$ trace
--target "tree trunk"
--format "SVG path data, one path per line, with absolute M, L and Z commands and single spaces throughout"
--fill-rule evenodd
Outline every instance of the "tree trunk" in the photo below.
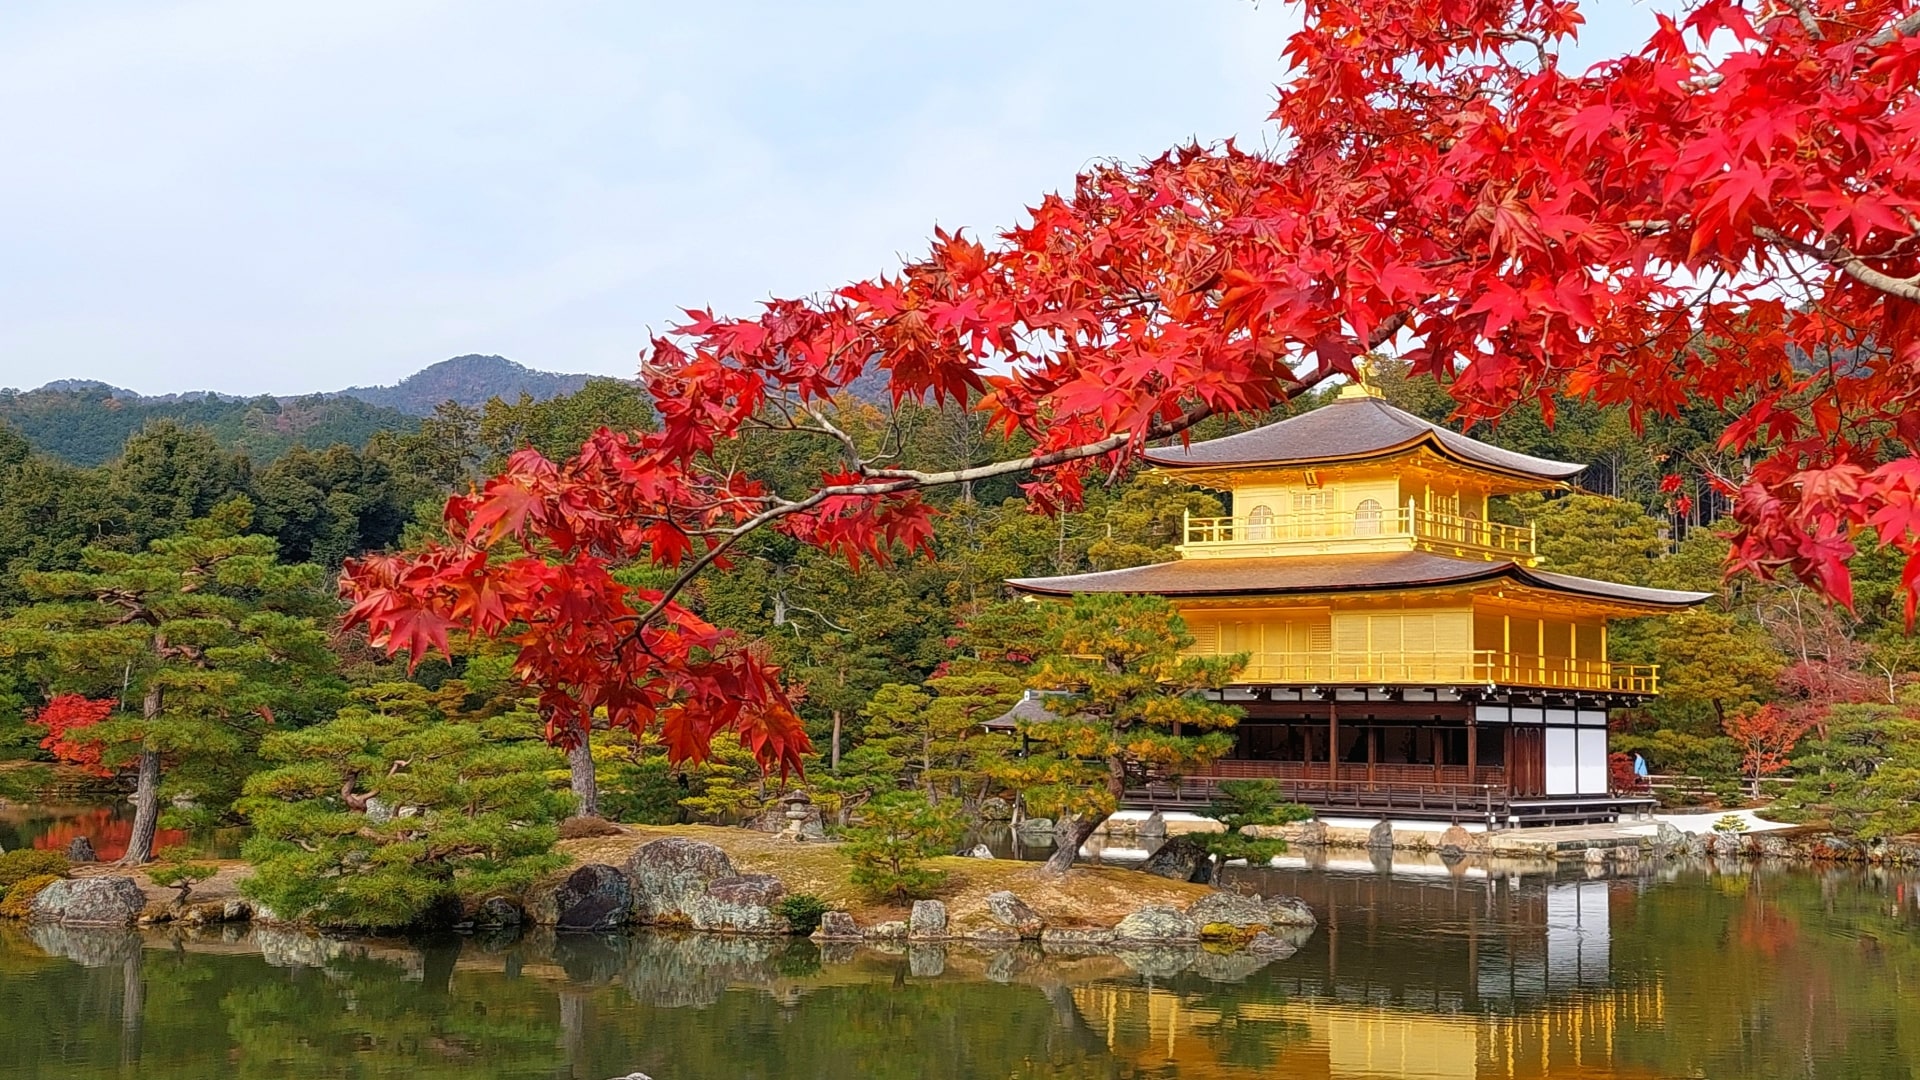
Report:
M 158 750 L 144 749 L 139 757 L 135 792 L 132 799 L 135 810 L 135 816 L 128 845 L 119 865 L 131 868 L 152 862 L 159 810 L 159 788 L 161 777 L 161 760 Z M 149 725 L 159 717 L 163 707 L 163 688 L 157 681 L 148 687 L 143 702 L 143 718 Z
M 830 770 L 837 773 L 840 762 L 841 754 L 842 714 L 841 709 L 835 709 L 832 714 L 831 761 Z
M 1066 874 L 1073 864 L 1082 845 L 1108 818 L 1110 814 L 1100 813 L 1083 819 L 1070 817 L 1065 819 L 1073 823 L 1065 835 L 1056 829 L 1056 849 L 1041 869 L 1044 874 L 1057 876 Z
M 590 732 L 581 731 L 577 742 L 568 752 L 570 771 L 570 787 L 577 800 L 577 806 L 575 812 L 576 816 L 597 818 L 601 816 L 598 799 L 597 780 L 591 753 Z

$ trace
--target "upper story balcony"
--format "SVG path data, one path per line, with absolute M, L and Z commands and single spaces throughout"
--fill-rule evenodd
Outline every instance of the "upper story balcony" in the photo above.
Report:
M 1457 557 L 1508 560 L 1531 566 L 1538 561 L 1534 527 L 1518 527 L 1409 505 L 1390 508 L 1368 499 L 1349 512 L 1336 511 L 1284 514 L 1268 512 L 1222 517 L 1185 517 L 1184 557 L 1193 558 L 1416 550 Z

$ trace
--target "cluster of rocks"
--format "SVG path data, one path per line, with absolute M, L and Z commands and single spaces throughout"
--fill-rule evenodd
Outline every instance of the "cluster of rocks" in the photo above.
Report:
M 1161 905 L 1139 908 L 1111 927 L 1051 926 L 1013 892 L 1001 891 L 986 896 L 984 917 L 962 926 L 951 923 L 945 904 L 936 900 L 916 901 L 906 921 L 887 921 L 861 928 L 849 912 L 827 912 L 813 937 L 822 942 L 932 943 L 954 941 L 993 945 L 1036 942 L 1048 952 L 1080 953 L 1213 943 L 1272 956 L 1291 955 L 1303 938 L 1299 931 L 1311 932 L 1318 922 L 1310 907 L 1297 898 L 1212 892 L 1183 909 Z
M 789 933 L 789 923 L 774 908 L 786 894 L 785 885 L 772 875 L 739 873 L 723 850 L 709 843 L 669 837 L 643 846 L 630 857 L 623 869 L 605 864 L 584 864 L 562 880 L 534 890 L 527 899 L 528 921 L 566 931 L 607 931 L 633 924 L 729 933 L 775 935 Z

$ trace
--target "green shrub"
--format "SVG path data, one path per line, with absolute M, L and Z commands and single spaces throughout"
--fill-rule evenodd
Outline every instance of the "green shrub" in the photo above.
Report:
M 175 863 L 150 868 L 147 876 L 155 885 L 180 890 L 176 905 L 184 906 L 193 887 L 218 874 L 218 868 L 208 864 Z
M 5 889 L 0 897 L 0 917 L 23 919 L 30 917 L 33 901 L 41 891 L 54 882 L 60 880 L 60 876 L 55 874 L 42 874 L 21 879 Z
M 800 936 L 810 935 L 820 924 L 822 917 L 829 909 L 826 903 L 814 895 L 801 893 L 787 896 L 775 903 L 770 910 L 788 920 L 791 933 Z
M 1735 834 L 1747 832 L 1749 827 L 1745 819 L 1741 815 L 1729 813 L 1717 819 L 1712 826 L 1713 832 L 1721 834 Z
M 1288 849 L 1286 841 L 1277 838 L 1267 839 L 1251 837 L 1236 830 L 1222 833 L 1194 834 L 1194 839 L 1210 854 L 1222 862 L 1237 859 L 1245 859 L 1251 867 L 1267 864 Z
M 1237 833 L 1247 825 L 1282 825 L 1311 819 L 1314 815 L 1308 807 L 1280 800 L 1280 788 L 1274 781 L 1261 779 L 1220 780 L 1215 787 L 1215 797 L 1205 815 L 1224 823 L 1230 833 Z
M 928 896 L 944 882 L 946 873 L 922 866 L 923 860 L 949 852 L 964 833 L 964 825 L 947 805 L 934 806 L 919 792 L 893 792 L 875 799 L 867 808 L 864 823 L 846 831 L 846 852 L 853 866 L 850 876 L 852 883 L 876 898 L 901 900 Z
M 0 891 L 9 889 L 17 883 L 29 878 L 49 875 L 64 876 L 69 867 L 69 861 L 63 853 L 50 851 L 28 850 L 23 849 L 0 854 Z

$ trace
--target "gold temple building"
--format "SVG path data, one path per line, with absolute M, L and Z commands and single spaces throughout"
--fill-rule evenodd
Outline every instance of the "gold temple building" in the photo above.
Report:
M 1609 622 L 1688 609 L 1710 594 L 1645 588 L 1560 574 L 1542 566 L 1532 529 L 1492 521 L 1493 500 L 1519 493 L 1565 490 L 1585 466 L 1514 453 L 1428 423 L 1354 384 L 1325 406 L 1242 434 L 1147 452 L 1150 465 L 1171 479 L 1228 493 L 1230 516 L 1188 519 L 1177 561 L 1120 570 L 1010 581 L 1016 592 L 1036 597 L 1108 592 L 1163 595 L 1176 603 L 1201 654 L 1248 654 L 1242 683 L 1222 695 L 1244 709 L 1235 751 L 1203 776 L 1142 778 L 1129 804 L 1169 808 L 1206 803 L 1218 778 L 1276 779 L 1289 797 L 1324 813 L 1505 825 L 1610 821 L 1639 801 L 1610 791 L 1606 721 L 1610 709 L 1643 703 L 1660 689 L 1656 668 L 1609 659 Z

